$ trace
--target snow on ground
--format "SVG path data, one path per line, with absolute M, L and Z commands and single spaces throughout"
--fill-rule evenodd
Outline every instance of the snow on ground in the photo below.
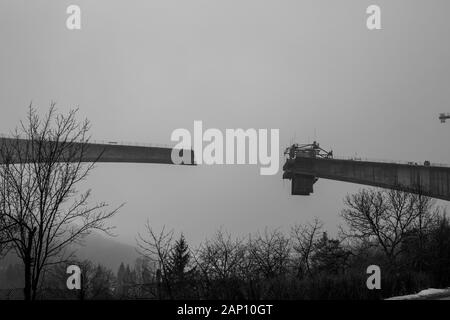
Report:
M 440 297 L 450 296 L 450 288 L 444 289 L 440 289 L 428 288 L 430 289 L 423 290 L 416 294 L 402 296 L 392 297 L 385 300 L 408 300 L 423 299 L 442 298 Z

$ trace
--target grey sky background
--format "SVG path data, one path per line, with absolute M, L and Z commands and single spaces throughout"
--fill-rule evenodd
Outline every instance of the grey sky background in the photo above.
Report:
M 91 119 L 93 138 L 122 141 L 169 143 L 172 131 L 177 128 L 193 129 L 193 120 L 202 120 L 205 128 L 280 128 L 280 153 L 290 142 L 309 143 L 316 137 L 323 147 L 339 155 L 398 160 L 450 163 L 449 141 L 450 125 L 441 125 L 437 119 L 439 112 L 450 112 L 450 26 L 449 22 L 450 2 L 446 0 L 346 1 L 322 0 L 142 0 L 50 1 L 0 0 L 0 132 L 7 133 L 23 118 L 30 101 L 45 112 L 53 99 L 62 112 L 79 105 L 81 116 Z M 319 180 L 311 197 L 290 196 L 290 183 L 281 179 L 282 172 L 274 176 L 260 176 L 258 166 L 218 166 L 184 167 L 132 164 L 99 164 L 86 185 L 93 188 L 95 199 L 117 205 L 126 201 L 126 206 L 113 220 L 119 240 L 132 244 L 148 218 L 155 228 L 166 225 L 184 233 L 191 242 L 198 243 L 221 226 L 236 235 L 245 235 L 268 227 L 286 230 L 294 223 L 304 223 L 318 216 L 332 233 L 336 232 L 343 198 L 347 193 L 357 191 L 361 186 L 326 180 Z M 382 10 L 382 31 L 367 31 L 365 10 L 369 4 L 379 4 Z M 80 5 L 82 12 L 82 28 L 79 32 L 66 30 L 66 7 L 71 4 Z

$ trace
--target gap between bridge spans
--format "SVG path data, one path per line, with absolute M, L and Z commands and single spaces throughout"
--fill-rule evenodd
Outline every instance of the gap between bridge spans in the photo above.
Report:
M 225 129 L 225 135 L 220 129 L 214 128 L 210 128 L 203 131 L 203 121 L 194 121 L 193 126 L 193 135 L 187 128 L 179 128 L 174 130 L 171 135 L 171 141 L 177 142 L 172 152 L 172 162 L 176 164 L 187 163 L 192 163 L 191 154 L 186 153 L 180 154 L 179 150 L 186 149 L 193 149 L 196 158 L 195 160 L 197 164 L 215 165 L 245 164 L 260 165 L 260 175 L 274 175 L 278 173 L 280 165 L 279 134 L 279 129 L 270 129 L 270 140 L 268 136 L 269 129 Z M 270 143 L 270 153 L 269 150 L 269 141 Z M 204 147 L 204 142 L 207 143 Z

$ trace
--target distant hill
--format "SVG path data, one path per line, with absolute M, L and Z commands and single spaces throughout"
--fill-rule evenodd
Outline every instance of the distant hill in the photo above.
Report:
M 106 237 L 93 231 L 85 240 L 83 246 L 79 246 L 76 253 L 78 259 L 83 260 L 85 259 L 97 264 L 97 263 L 101 264 L 110 269 L 115 273 L 116 273 L 121 263 L 134 265 L 135 261 L 139 255 L 133 246 L 122 243 L 110 237 Z M 5 268 L 10 264 L 20 263 L 18 259 L 14 254 L 8 254 L 7 256 L 0 260 L 0 269 Z
M 105 237 L 98 233 L 92 232 L 86 239 L 84 245 L 77 250 L 77 257 L 80 259 L 86 259 L 92 261 L 92 262 L 101 264 L 110 269 L 115 273 L 116 273 L 121 263 L 134 265 L 135 261 L 139 256 L 134 247 L 130 245 L 122 243 L 110 237 Z

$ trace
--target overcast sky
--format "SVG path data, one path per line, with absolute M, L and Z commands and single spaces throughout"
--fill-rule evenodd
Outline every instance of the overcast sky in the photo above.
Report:
M 61 111 L 78 106 L 81 116 L 91 120 L 93 138 L 123 141 L 170 143 L 171 132 L 178 127 L 192 130 L 193 120 L 202 120 L 205 128 L 280 128 L 280 150 L 292 142 L 307 143 L 316 138 L 324 148 L 331 149 L 338 155 L 400 160 L 450 163 L 450 124 L 440 124 L 437 118 L 439 112 L 450 112 L 450 20 L 450 2 L 446 0 L 347 1 L 323 0 L 141 0 L 50 1 L 0 0 L 0 132 L 8 133 L 22 118 L 30 101 L 44 112 L 53 99 Z M 165 225 L 183 233 L 195 244 L 222 227 L 237 235 L 244 235 L 269 227 L 287 230 L 293 224 L 320 218 L 333 234 L 337 229 L 343 197 L 362 186 L 326 180 L 318 180 L 310 197 L 290 196 L 290 182 L 281 180 L 282 172 L 274 176 L 260 176 L 257 166 L 215 166 L 183 167 L 143 164 L 99 164 L 86 184 L 93 188 L 95 199 L 117 205 L 126 201 L 126 205 L 113 220 L 120 240 L 131 244 L 148 217 L 155 229 Z M 82 30 L 70 31 L 66 28 L 66 7 L 71 4 L 80 5 L 82 12 Z M 377 3 L 382 9 L 382 30 L 370 31 L 366 28 L 366 7 Z

